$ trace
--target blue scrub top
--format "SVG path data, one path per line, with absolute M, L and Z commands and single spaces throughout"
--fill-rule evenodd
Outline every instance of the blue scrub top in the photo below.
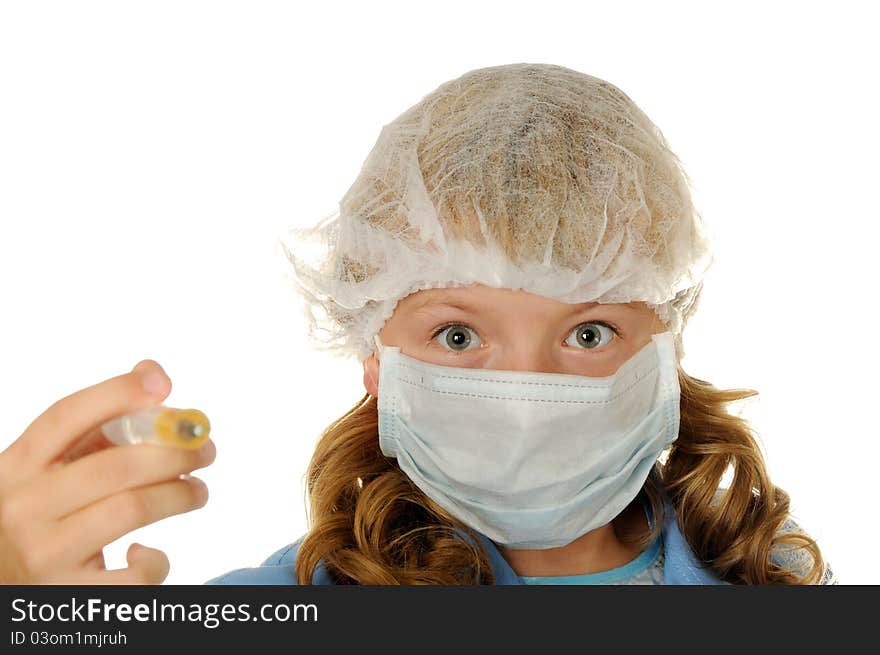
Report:
M 727 584 L 699 563 L 678 528 L 676 515 L 670 504 L 664 500 L 665 506 L 664 523 L 661 530 L 661 542 L 655 542 L 635 560 L 619 568 L 637 567 L 654 555 L 652 548 L 664 547 L 663 584 L 685 584 L 690 585 Z M 259 585 L 298 585 L 293 569 L 297 550 L 304 537 L 281 548 L 271 555 L 258 567 L 236 569 L 209 580 L 204 584 Z M 496 585 L 523 584 L 528 583 L 512 569 L 493 542 L 481 533 L 477 533 L 488 553 Z M 311 584 L 335 584 L 321 561 L 313 573 Z M 588 575 L 620 575 L 620 570 L 606 572 Z

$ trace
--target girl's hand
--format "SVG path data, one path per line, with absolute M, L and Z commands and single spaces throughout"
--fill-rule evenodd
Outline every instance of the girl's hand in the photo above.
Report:
M 106 570 L 102 548 L 130 531 L 172 515 L 186 512 L 205 506 L 208 496 L 207 486 L 195 476 L 180 480 L 179 476 L 212 463 L 216 453 L 211 439 L 196 451 L 151 444 L 115 446 L 100 433 L 100 425 L 113 418 L 163 401 L 172 388 L 170 381 L 156 361 L 144 359 L 129 373 L 114 377 L 58 400 L 30 424 L 21 436 L 0 454 L 0 584 L 160 584 L 168 575 L 170 564 L 164 552 L 133 543 L 127 552 L 128 568 Z M 152 376 L 156 385 L 150 392 L 142 384 Z

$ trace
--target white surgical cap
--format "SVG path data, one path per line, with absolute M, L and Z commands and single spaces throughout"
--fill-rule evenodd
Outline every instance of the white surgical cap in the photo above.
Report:
M 295 272 L 290 280 L 304 298 L 311 340 L 320 349 L 363 359 L 373 351 L 373 339 L 402 298 L 420 289 L 480 284 L 530 292 L 568 303 L 645 301 L 675 335 L 679 357 L 684 356 L 680 333 L 697 304 L 705 272 L 712 262 L 709 238 L 692 203 L 687 176 L 659 130 L 626 94 L 608 82 L 558 65 L 518 63 L 473 70 L 438 87 L 383 128 L 355 180 L 334 211 L 313 227 L 291 229 L 279 240 Z

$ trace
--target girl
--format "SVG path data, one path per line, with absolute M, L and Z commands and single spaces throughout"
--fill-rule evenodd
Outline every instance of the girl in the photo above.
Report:
M 808 584 L 834 582 L 818 546 L 789 516 L 789 496 L 772 482 L 747 422 L 728 413 L 726 404 L 755 395 L 753 390 L 720 390 L 682 370 L 682 330 L 696 306 L 712 255 L 681 166 L 658 129 L 620 89 L 599 79 L 556 65 L 514 64 L 474 70 L 437 88 L 383 129 L 354 184 L 342 199 L 338 215 L 310 230 L 297 230 L 287 255 L 297 272 L 293 282 L 306 299 L 311 332 L 321 345 L 363 360 L 365 396 L 324 431 L 309 466 L 310 531 L 270 556 L 261 567 L 235 570 L 208 582 L 230 584 L 661 584 Z M 727 468 L 734 468 L 730 488 L 719 488 Z
M 220 584 L 810 584 L 835 582 L 818 546 L 789 516 L 789 496 L 771 482 L 749 424 L 727 412 L 727 404 L 757 394 L 750 390 L 721 390 L 681 369 L 682 331 L 697 305 L 711 253 L 683 171 L 660 132 L 624 93 L 605 81 L 560 66 L 522 63 L 474 70 L 439 87 L 385 127 L 333 220 L 293 233 L 294 248 L 285 250 L 296 272 L 293 282 L 306 299 L 311 333 L 320 345 L 363 361 L 365 396 L 323 432 L 308 468 L 309 531 L 255 567 L 235 570 L 208 581 Z M 190 452 L 145 444 L 119 449 L 102 442 L 76 459 L 64 454 L 74 443 L 94 443 L 100 423 L 160 401 L 170 393 L 170 382 L 156 363 L 148 360 L 124 374 L 59 400 L 34 422 L 0 457 L 0 583 L 159 583 L 168 575 L 168 560 L 161 551 L 132 545 L 126 569 L 105 570 L 101 547 L 142 525 L 205 505 L 207 491 L 197 477 L 177 477 L 212 463 L 214 444 Z M 729 467 L 733 474 L 729 489 L 719 486 Z

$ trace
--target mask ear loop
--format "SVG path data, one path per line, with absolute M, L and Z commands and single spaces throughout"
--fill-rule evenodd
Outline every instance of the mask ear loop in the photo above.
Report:
M 381 354 L 384 347 L 377 333 L 374 336 L 373 340 L 375 344 L 376 348 L 375 353 L 377 356 L 377 361 L 381 360 Z

